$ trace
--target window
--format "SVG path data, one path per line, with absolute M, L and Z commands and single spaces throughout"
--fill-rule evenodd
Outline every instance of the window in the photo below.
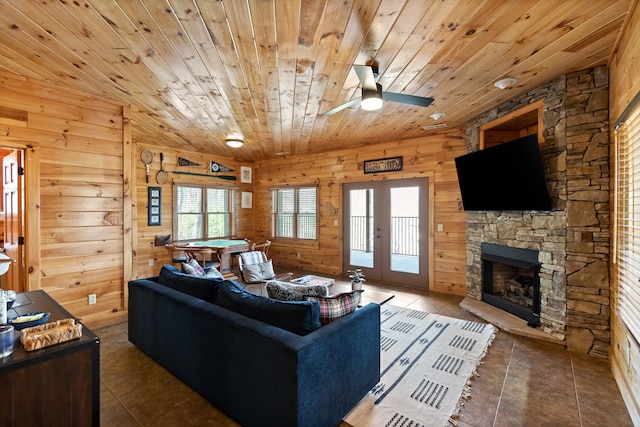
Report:
M 190 186 L 176 185 L 174 199 L 175 203 L 174 210 L 176 217 L 174 223 L 174 233 L 176 241 L 185 241 L 211 239 L 228 237 L 232 235 L 231 206 L 230 201 L 232 190 L 224 188 L 219 188 L 200 186 Z
M 616 126 L 615 136 L 616 150 L 616 165 L 614 206 L 615 206 L 613 235 L 614 250 L 613 260 L 615 264 L 614 273 L 617 278 L 617 305 L 621 320 L 639 343 L 640 340 L 640 284 L 638 280 L 640 273 L 640 267 L 638 263 L 640 256 L 640 93 L 623 114 Z
M 317 239 L 317 187 L 288 187 L 272 189 L 272 233 L 274 237 L 297 239 L 304 239 L 313 240 Z

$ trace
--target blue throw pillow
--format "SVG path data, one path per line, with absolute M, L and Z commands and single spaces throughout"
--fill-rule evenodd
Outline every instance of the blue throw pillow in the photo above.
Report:
M 210 278 L 203 276 L 194 276 L 181 272 L 171 264 L 165 264 L 162 268 L 158 277 L 158 283 L 179 291 L 201 299 L 211 303 L 215 303 L 222 279 Z
M 224 285 L 220 288 L 216 304 L 222 307 L 243 315 L 272 325 L 289 331 L 299 335 L 305 335 L 321 327 L 319 302 L 303 301 L 278 301 L 248 292 L 238 284 L 234 282 L 225 281 Z

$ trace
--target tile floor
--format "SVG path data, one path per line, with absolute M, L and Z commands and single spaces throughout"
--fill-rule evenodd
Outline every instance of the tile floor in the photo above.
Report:
M 559 345 L 516 336 L 500 331 L 472 383 L 471 397 L 462 408 L 458 423 L 459 427 L 478 426 L 633 426 L 606 360 L 571 353 Z M 94 330 L 101 338 L 101 426 L 239 426 L 127 341 L 127 322 Z M 463 297 L 415 291 L 405 288 L 394 288 L 395 297 L 386 303 L 461 318 L 483 321 L 458 306 Z M 374 288 L 384 291 L 390 288 L 378 286 Z M 340 427 L 349 426 L 343 422 Z

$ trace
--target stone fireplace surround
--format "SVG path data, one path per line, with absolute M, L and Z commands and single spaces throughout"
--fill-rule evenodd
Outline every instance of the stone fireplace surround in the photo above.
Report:
M 542 334 L 550 340 L 565 344 L 573 351 L 607 357 L 610 339 L 609 294 L 608 264 L 609 260 L 609 177 L 608 154 L 609 143 L 608 102 L 608 69 L 603 66 L 564 75 L 469 122 L 467 128 L 467 152 L 477 151 L 479 144 L 479 126 L 538 100 L 543 100 L 543 150 L 545 173 L 552 202 L 552 211 L 493 211 L 467 212 L 467 289 L 466 308 L 473 305 L 475 314 L 490 313 L 493 309 L 482 309 L 482 275 L 481 246 L 483 242 L 539 251 L 541 307 L 541 327 L 534 332 L 523 326 L 524 335 Z

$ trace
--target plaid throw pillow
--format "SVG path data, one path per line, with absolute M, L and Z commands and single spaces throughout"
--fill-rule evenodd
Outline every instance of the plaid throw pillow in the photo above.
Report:
M 182 267 L 182 271 L 187 274 L 195 276 L 204 276 L 205 274 L 204 270 L 194 258 L 190 259 L 188 263 L 181 263 Z
M 357 290 L 328 297 L 307 296 L 306 301 L 317 301 L 320 305 L 320 321 L 321 325 L 325 325 L 355 311 L 360 301 L 361 294 L 364 290 Z

